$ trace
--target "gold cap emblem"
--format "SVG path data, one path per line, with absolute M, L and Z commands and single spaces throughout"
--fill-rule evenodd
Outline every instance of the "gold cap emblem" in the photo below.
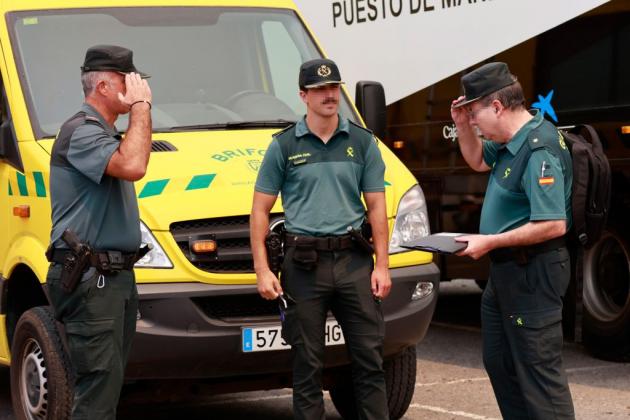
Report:
M 331 75 L 331 70 L 329 66 L 325 65 L 322 65 L 318 68 L 317 73 L 318 75 L 322 77 L 327 77 Z

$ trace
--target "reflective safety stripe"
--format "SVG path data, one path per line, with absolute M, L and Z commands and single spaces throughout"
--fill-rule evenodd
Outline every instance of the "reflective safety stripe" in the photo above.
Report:
M 28 190 L 26 182 L 26 178 L 24 174 L 18 172 L 16 173 L 17 177 L 17 180 L 19 192 L 21 196 L 28 196 Z
M 36 193 L 37 197 L 46 197 L 46 190 L 43 176 L 42 172 L 33 172 L 34 182 L 35 180 Z
M 150 181 L 146 183 L 139 195 L 138 198 L 144 198 L 159 195 L 161 194 L 170 180 L 167 179 L 160 180 Z
M 193 177 L 186 188 L 186 190 L 204 189 L 209 187 L 216 175 L 217 174 L 206 174 L 204 175 L 198 175 Z

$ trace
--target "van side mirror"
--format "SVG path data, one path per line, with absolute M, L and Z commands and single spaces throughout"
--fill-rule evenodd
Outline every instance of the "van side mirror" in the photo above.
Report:
M 355 104 L 367 126 L 379 139 L 383 140 L 386 132 L 386 106 L 384 88 L 379 82 L 369 81 L 360 81 L 356 83 L 355 98 Z
M 0 160 L 8 163 L 20 172 L 24 172 L 24 168 L 19 151 L 17 143 L 17 138 L 12 123 L 12 119 L 8 118 L 0 124 Z

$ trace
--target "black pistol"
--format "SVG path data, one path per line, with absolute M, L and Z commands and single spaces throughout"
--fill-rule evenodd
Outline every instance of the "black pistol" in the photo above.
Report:
M 68 253 L 63 263 L 63 267 L 61 277 L 61 285 L 63 290 L 67 293 L 72 293 L 75 289 L 80 280 L 90 263 L 90 257 L 92 253 L 91 247 L 87 244 L 81 242 L 77 236 L 73 231 L 66 229 L 63 233 L 61 238 L 68 246 L 71 252 Z
M 362 231 L 356 230 L 349 226 L 348 225 L 347 230 L 351 237 L 354 242 L 362 249 L 369 254 L 374 254 L 374 250 L 373 246 L 369 241 L 362 233 Z
M 282 247 L 282 238 L 280 234 L 275 232 L 270 232 L 265 239 L 265 244 L 267 252 L 269 267 L 272 272 L 277 276 L 281 269 L 282 262 L 283 258 Z

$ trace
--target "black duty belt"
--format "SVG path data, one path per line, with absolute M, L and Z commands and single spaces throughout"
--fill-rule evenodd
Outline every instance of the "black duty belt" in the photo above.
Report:
M 285 247 L 294 247 L 301 243 L 314 241 L 315 249 L 319 251 L 335 251 L 348 249 L 354 247 L 354 242 L 352 238 L 349 234 L 337 236 L 318 237 L 297 235 L 286 233 L 285 236 Z
M 137 260 L 137 253 L 124 253 L 120 251 L 96 251 L 90 255 L 90 265 L 96 267 L 103 266 L 103 264 L 107 265 L 113 270 L 132 270 Z M 49 262 L 64 263 L 67 257 L 71 252 L 66 249 L 55 249 Z
M 563 236 L 540 243 L 528 246 L 501 248 L 490 251 L 489 254 L 491 261 L 495 263 L 514 261 L 522 265 L 527 263 L 530 259 L 536 255 L 548 252 L 556 249 L 566 247 L 566 242 L 564 236 Z

